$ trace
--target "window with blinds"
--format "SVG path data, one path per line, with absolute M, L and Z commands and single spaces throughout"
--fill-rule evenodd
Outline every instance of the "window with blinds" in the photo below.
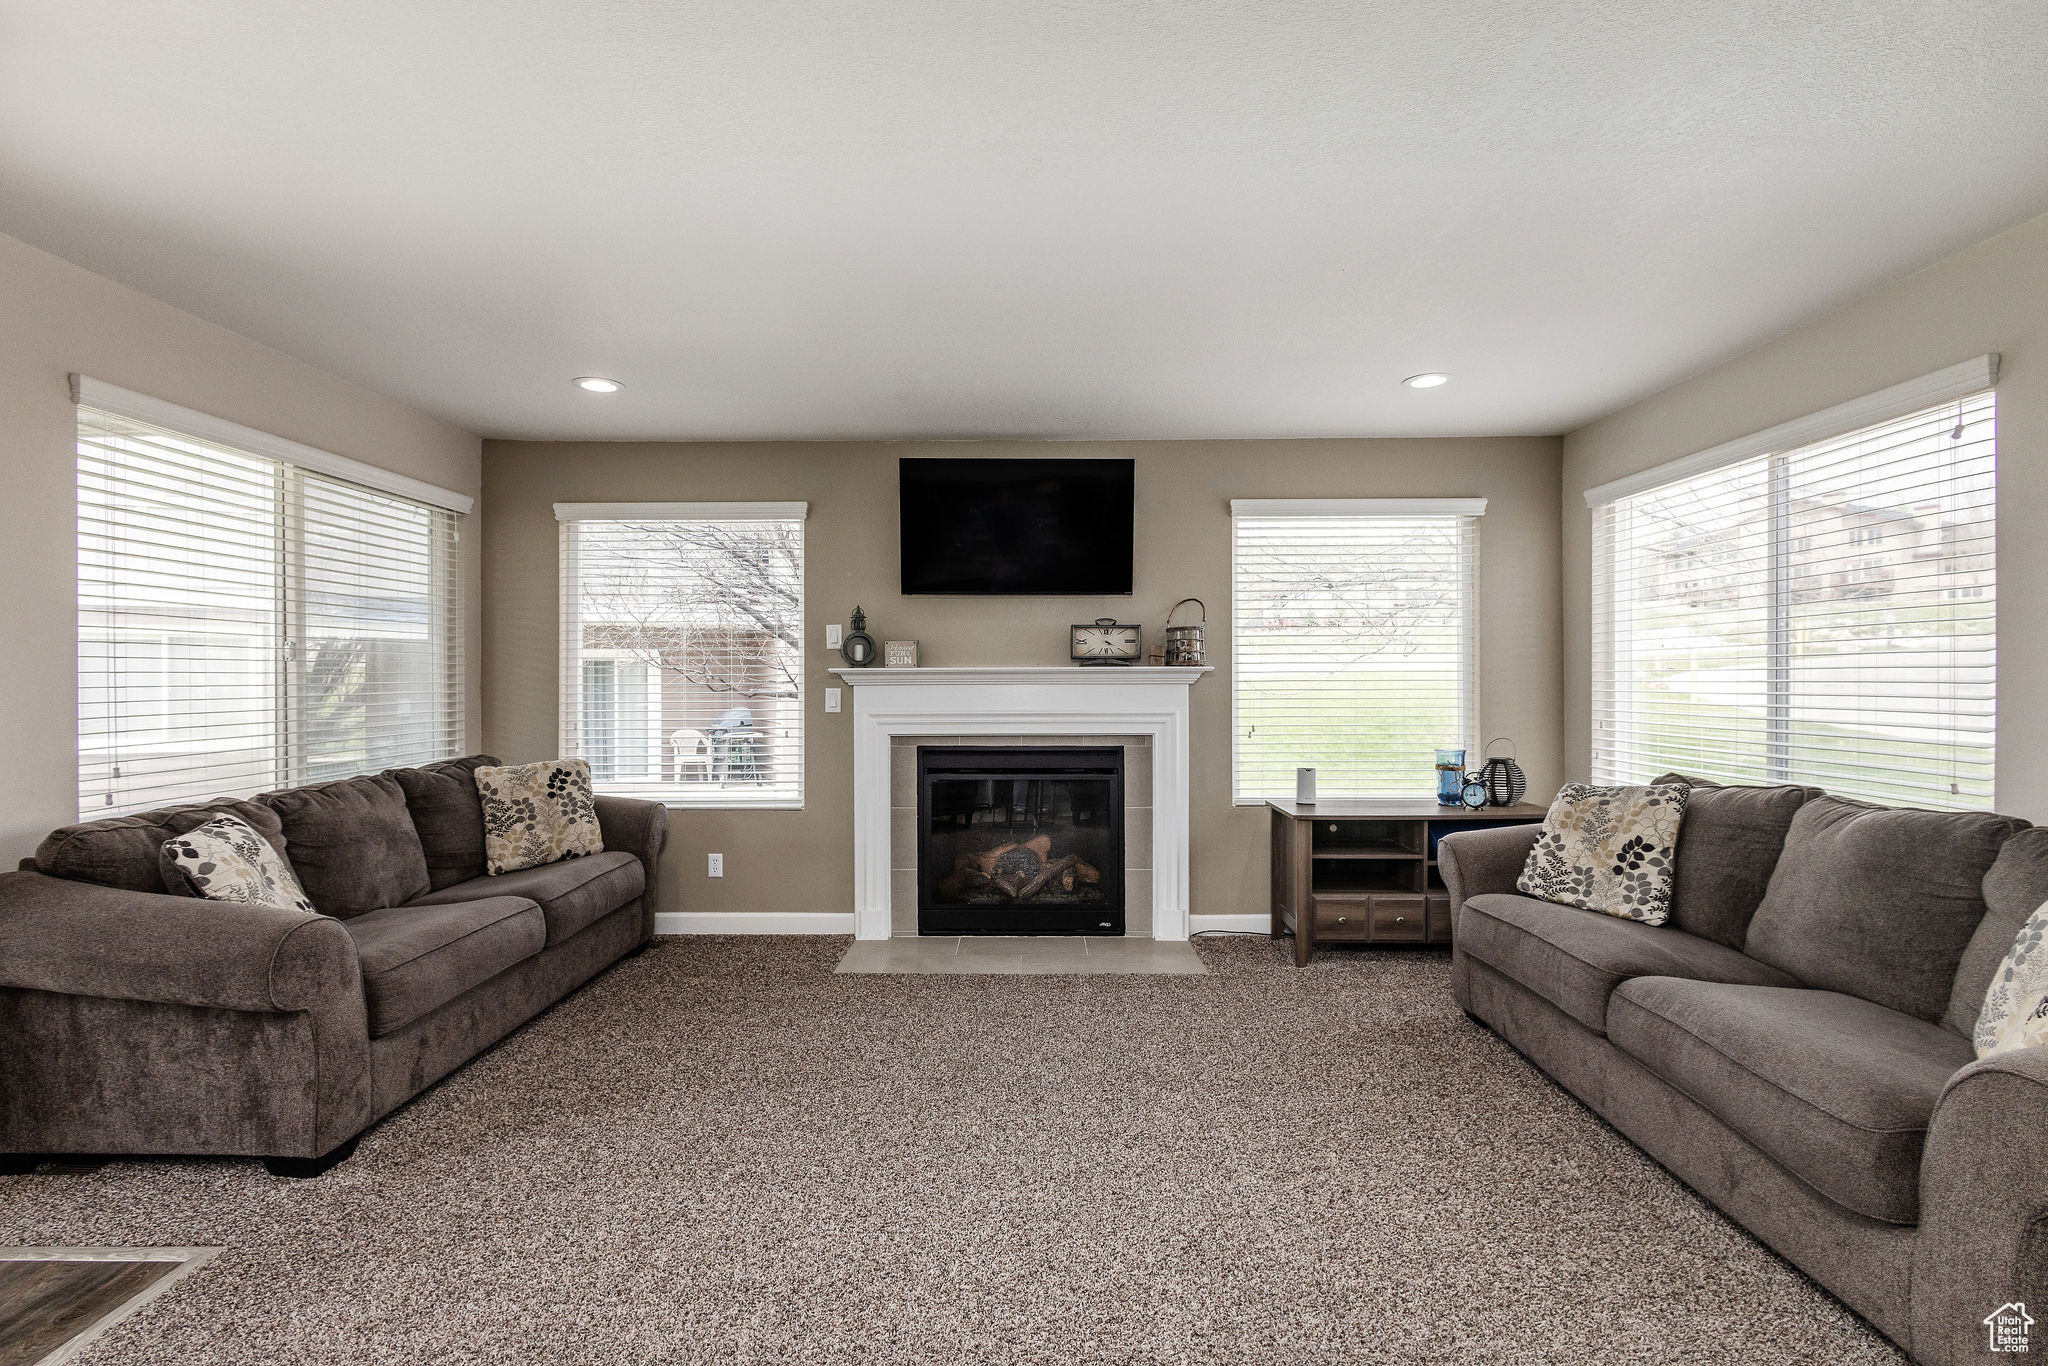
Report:
M 561 524 L 561 734 L 564 753 L 588 759 L 597 791 L 693 807 L 801 807 L 804 779 L 802 666 L 804 521 L 806 504 L 556 505 Z
M 1471 748 L 1477 731 L 1476 585 L 1480 499 L 1463 500 L 1237 500 L 1233 502 L 1233 643 L 1234 793 L 1241 804 L 1294 795 L 1297 767 L 1317 768 L 1319 796 L 1434 797 L 1436 748 Z
M 1639 782 L 1669 769 L 1734 783 L 1798 782 L 1884 803 L 1948 809 L 1986 809 L 1993 803 L 1996 697 L 1995 398 L 1987 389 L 1790 449 L 1758 454 L 1604 502 L 1594 509 L 1593 773 L 1597 782 Z
M 465 737 L 456 513 L 260 454 L 81 404 L 78 420 L 79 804 L 86 819 L 220 796 L 236 796 L 458 755 Z

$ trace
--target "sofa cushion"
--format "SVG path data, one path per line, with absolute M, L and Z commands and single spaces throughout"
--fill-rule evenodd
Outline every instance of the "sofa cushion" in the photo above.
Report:
M 1669 926 L 1653 926 L 1516 895 L 1494 893 L 1469 897 L 1460 912 L 1456 930 L 1457 947 L 1541 996 L 1591 1030 L 1605 1031 L 1610 994 L 1628 978 L 1647 975 L 1696 978 L 1706 981 L 1795 986 L 1794 978 L 1722 945 Z
M 497 875 L 484 876 L 416 898 L 410 905 L 427 906 L 486 897 L 516 896 L 537 902 L 545 915 L 548 945 L 559 943 L 641 895 L 644 888 L 644 871 L 638 857 L 623 851 L 607 851 L 590 856 Z
M 221 800 L 81 823 L 59 828 L 42 840 L 34 856 L 34 867 L 43 874 L 128 890 L 157 893 L 171 892 L 160 872 L 160 855 L 164 841 L 186 833 L 225 813 L 238 817 L 284 856 L 287 850 L 282 827 L 275 812 L 253 801 Z
M 1682 784 L 1690 788 L 1678 843 L 1670 922 L 1683 930 L 1740 950 L 1750 922 L 1763 897 L 1798 809 L 1819 791 L 1792 785 L 1758 787 L 1726 786 L 1678 774 L 1666 774 L 1653 780 L 1653 785 Z
M 426 860 L 431 891 L 485 875 L 485 842 L 483 813 L 474 775 L 476 768 L 499 764 L 494 756 L 478 755 L 421 766 L 388 770 L 388 775 L 400 785 Z
M 430 889 L 424 854 L 400 785 L 391 776 L 379 774 L 263 794 L 257 799 L 275 811 L 283 825 L 287 853 L 308 897 L 321 912 L 341 919 L 401 904 Z
M 1919 1218 L 1919 1165 L 1927 1128 L 1946 1081 L 1975 1056 L 1968 1041 L 1943 1027 L 1847 994 L 1802 988 L 1756 987 L 1644 976 L 1617 988 L 1609 1013 L 1609 1038 L 1615 1045 L 1833 1202 L 1868 1218 L 1911 1225 Z
M 547 931 L 539 906 L 523 898 L 497 897 L 433 906 L 386 908 L 350 918 L 343 925 L 357 943 L 371 1037 L 381 1037 L 407 1025 L 542 950 Z
M 1575 783 L 1562 786 L 1551 804 L 1517 886 L 1519 891 L 1551 901 L 1657 925 L 1668 919 L 1677 841 L 1689 789 L 1681 785 L 1654 787 L 1597 787 Z
M 2023 927 L 2038 908 L 2048 901 L 2048 828 L 2029 828 L 2010 837 L 1982 882 L 1987 911 L 1965 949 L 1955 979 L 1944 1023 L 1961 1034 L 1972 1034 L 1990 986 Z
M 1986 912 L 1982 884 L 2006 840 L 2027 823 L 1988 813 L 1890 809 L 1827 795 L 1804 802 L 1792 820 L 1785 848 L 1745 938 L 1745 953 L 1789 972 L 1806 985 L 1845 993 L 1931 1021 L 1940 1019 L 1949 1006 L 1961 955 Z

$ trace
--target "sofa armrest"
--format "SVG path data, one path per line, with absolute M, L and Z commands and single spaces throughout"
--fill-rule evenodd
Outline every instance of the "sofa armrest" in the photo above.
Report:
M 2007 1303 L 2048 1304 L 2048 1045 L 1995 1054 L 1962 1067 L 1947 1083 L 1929 1128 L 1921 1165 L 1922 1217 L 1914 1248 L 1911 1349 L 1916 1359 L 1935 1365 L 2003 1359 L 1989 1355 L 1983 1317 Z
M 338 921 L 317 914 L 106 887 L 29 872 L 0 873 L 0 986 L 77 996 L 247 1011 L 286 1012 L 311 1009 L 341 987 L 360 997 L 360 969 L 353 941 Z
M 1438 842 L 1439 867 L 1451 902 L 1454 921 L 1466 899 L 1475 895 L 1512 892 L 1542 829 L 1538 824 L 1448 833 Z
M 645 935 L 652 936 L 658 901 L 660 861 L 667 834 L 669 815 L 667 807 L 659 802 L 609 796 L 597 796 L 596 807 L 604 846 L 608 850 L 620 850 L 634 854 L 642 862 L 645 882 L 642 898 L 645 915 Z

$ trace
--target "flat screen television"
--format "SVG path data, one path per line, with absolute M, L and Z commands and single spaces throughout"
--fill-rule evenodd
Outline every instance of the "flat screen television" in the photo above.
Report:
M 1024 459 L 902 458 L 899 465 L 902 593 L 934 595 L 1107 595 L 1133 592 L 1134 466 L 1130 459 Z

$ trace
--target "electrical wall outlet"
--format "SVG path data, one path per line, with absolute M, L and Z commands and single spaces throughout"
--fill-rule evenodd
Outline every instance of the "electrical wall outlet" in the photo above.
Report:
M 825 628 L 825 643 L 827 649 L 837 649 L 841 647 L 843 638 L 842 634 L 843 628 L 838 624 L 828 624 Z
M 724 874 L 723 854 L 714 852 L 708 855 L 708 877 L 722 878 Z
M 836 687 L 824 689 L 824 710 L 828 713 L 839 713 L 842 709 L 841 689 Z

